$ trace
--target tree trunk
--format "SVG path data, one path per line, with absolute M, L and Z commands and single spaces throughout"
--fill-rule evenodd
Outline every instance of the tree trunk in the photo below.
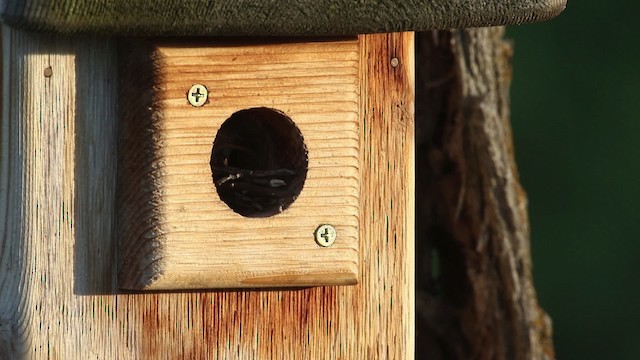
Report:
M 417 233 L 416 306 L 417 358 L 435 359 L 548 359 L 554 357 L 551 339 L 551 320 L 538 305 L 532 280 L 526 196 L 518 181 L 509 122 L 509 94 L 512 48 L 503 38 L 504 27 L 465 30 L 424 32 L 417 36 L 417 87 L 416 91 L 417 135 Z

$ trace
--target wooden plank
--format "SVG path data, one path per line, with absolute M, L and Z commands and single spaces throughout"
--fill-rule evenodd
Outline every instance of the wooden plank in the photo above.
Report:
M 356 284 L 358 280 L 359 156 L 359 43 L 357 37 L 327 39 L 306 39 L 299 41 L 200 40 L 192 44 L 177 40 L 130 41 L 121 47 L 136 50 L 122 52 L 120 104 L 121 114 L 118 217 L 120 245 L 119 287 L 127 289 L 146 290 L 289 287 Z M 317 244 L 314 233 L 321 224 L 330 224 L 337 234 L 335 242 L 327 247 Z M 187 96 L 195 83 L 200 86 L 202 106 L 191 106 Z
M 361 91 L 367 95 L 361 105 L 365 124 L 360 128 L 362 195 L 360 233 L 361 270 L 359 285 L 351 287 L 324 287 L 287 291 L 257 291 L 117 294 L 115 278 L 115 236 L 116 64 L 114 43 L 103 39 L 58 37 L 10 30 L 3 34 L 3 109 L 0 155 L 0 354 L 58 359 L 195 358 L 246 359 L 404 359 L 413 357 L 413 212 L 413 33 L 361 36 Z M 43 70 L 50 66 L 53 74 L 46 78 Z
M 126 334 L 121 331 L 125 319 L 116 320 L 117 298 L 113 296 L 93 296 L 93 294 L 109 294 L 115 291 L 114 221 L 116 116 L 115 48 L 110 41 L 92 39 L 78 40 L 14 31 L 4 28 L 3 33 L 3 104 L 0 185 L 0 321 L 0 353 L 39 358 L 69 359 L 74 358 L 115 358 L 115 354 L 130 355 L 132 349 L 119 346 L 127 341 Z

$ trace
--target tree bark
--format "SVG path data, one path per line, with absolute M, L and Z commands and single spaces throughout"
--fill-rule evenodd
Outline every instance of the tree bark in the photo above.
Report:
M 504 27 L 462 30 L 425 32 L 417 35 L 417 87 L 416 91 L 417 153 L 417 243 L 416 310 L 417 358 L 435 359 L 549 359 L 554 357 L 551 336 L 551 320 L 538 305 L 532 279 L 526 196 L 520 185 L 514 157 L 509 119 L 509 87 L 511 80 L 512 45 L 504 40 Z

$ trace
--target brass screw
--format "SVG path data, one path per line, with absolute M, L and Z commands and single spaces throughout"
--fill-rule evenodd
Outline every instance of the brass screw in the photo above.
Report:
M 332 226 L 328 224 L 323 224 L 318 227 L 315 232 L 315 239 L 318 245 L 325 247 L 329 247 L 335 242 L 337 235 L 336 229 Z
M 187 94 L 187 97 L 190 104 L 195 107 L 199 107 L 203 106 L 206 102 L 208 98 L 208 92 L 207 88 L 203 85 L 199 84 L 196 84 L 191 87 Z

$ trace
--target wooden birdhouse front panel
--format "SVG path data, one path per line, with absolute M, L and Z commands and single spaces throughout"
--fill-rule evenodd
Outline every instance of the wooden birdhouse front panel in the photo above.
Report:
M 359 87 L 360 55 L 357 37 L 318 41 L 288 42 L 234 41 L 210 40 L 206 43 L 160 42 L 132 42 L 120 49 L 120 128 L 118 204 L 119 242 L 119 287 L 138 290 L 166 290 L 208 288 L 309 286 L 356 284 L 358 278 L 359 166 L 360 91 Z

